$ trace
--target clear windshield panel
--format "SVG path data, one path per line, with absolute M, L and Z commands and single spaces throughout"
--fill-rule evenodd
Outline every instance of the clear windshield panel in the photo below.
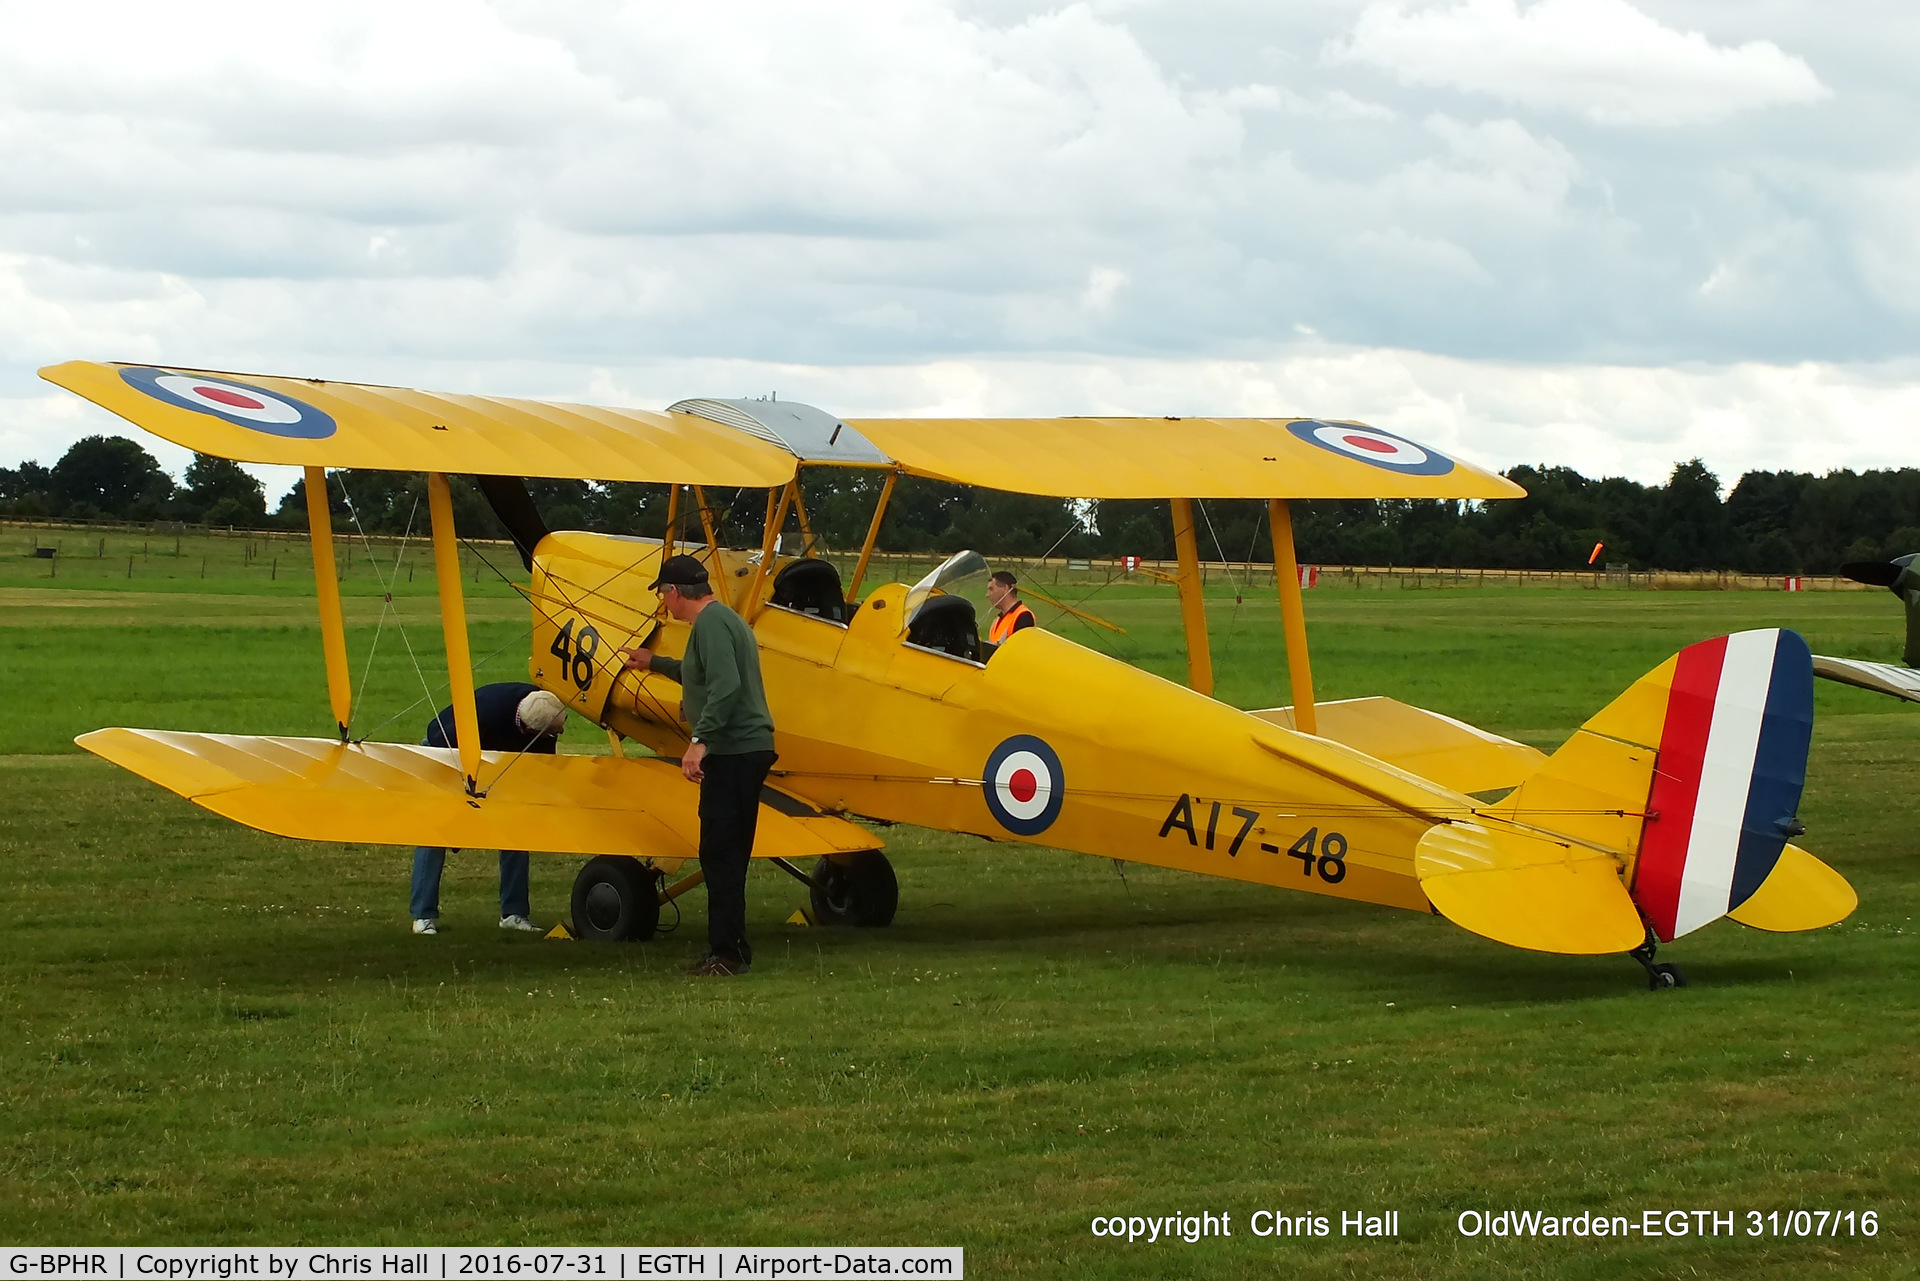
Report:
M 977 606 L 984 601 L 989 569 L 987 561 L 975 551 L 957 552 L 909 589 L 902 615 L 902 630 L 909 626 L 926 602 L 935 595 L 962 595 L 974 600 Z

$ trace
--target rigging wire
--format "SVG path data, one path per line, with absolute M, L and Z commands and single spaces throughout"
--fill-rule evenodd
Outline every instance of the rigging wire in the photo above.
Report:
M 378 732 L 423 704 L 432 705 L 438 700 L 429 692 L 425 697 L 416 700 L 392 715 L 369 731 L 352 740 L 357 745 L 367 741 Z M 511 639 L 474 665 L 477 669 L 486 665 L 510 648 L 530 639 L 533 630 L 530 626 L 526 631 Z
M 396 625 L 399 625 L 391 590 L 383 590 L 383 607 L 376 625 L 376 631 L 367 658 L 360 686 L 351 705 L 349 719 L 351 723 L 353 711 L 363 705 L 366 689 L 370 680 L 385 622 L 390 611 L 396 613 Z M 418 508 L 417 494 L 399 549 L 396 554 L 393 582 L 397 585 L 397 573 L 399 565 L 403 563 L 407 545 Z
M 374 557 L 371 541 L 360 519 L 357 509 L 346 486 L 343 470 L 337 469 L 331 474 L 338 480 L 344 501 L 354 525 L 368 554 L 369 562 L 375 566 L 376 578 L 380 580 L 387 604 L 391 604 L 391 585 L 380 573 L 378 560 Z M 404 624 L 396 611 L 395 619 L 396 625 L 428 700 L 432 700 L 432 693 L 406 631 Z M 368 661 L 370 669 L 373 655 L 370 651 Z
M 1081 526 L 1077 520 L 1069 524 L 1065 532 L 1038 558 L 1043 561 L 1049 557 Z
M 1241 612 L 1244 594 L 1238 579 L 1234 574 L 1231 563 L 1227 558 L 1217 530 L 1203 500 L 1195 499 L 1196 503 L 1215 543 L 1216 550 L 1234 588 L 1235 594 L 1235 606 L 1230 618 L 1226 636 L 1222 643 L 1220 657 L 1223 662 L 1231 655 L 1234 636 Z
M 640 701 L 643 695 L 656 715 L 651 717 L 669 731 L 681 737 L 690 737 L 690 731 L 682 728 L 677 717 L 664 699 L 637 680 L 634 689 L 635 714 L 640 715 Z M 511 579 L 495 565 L 468 539 L 462 539 L 479 560 L 542 612 L 548 622 L 556 621 L 554 614 L 531 591 Z M 578 586 L 549 573 L 546 582 L 572 611 L 584 617 L 595 618 L 594 614 L 580 605 L 566 590 L 569 586 Z M 601 597 L 614 580 L 633 571 L 632 563 L 619 567 L 598 585 L 587 589 L 583 594 L 588 597 Z M 534 629 L 530 626 L 524 637 L 531 638 Z M 506 773 L 504 768 L 494 782 Z M 618 672 L 611 677 L 617 681 Z

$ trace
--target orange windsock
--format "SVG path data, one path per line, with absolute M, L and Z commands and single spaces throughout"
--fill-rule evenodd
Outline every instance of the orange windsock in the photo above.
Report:
M 1604 542 L 1596 542 L 1587 562 L 1590 565 L 1594 564 L 1597 560 L 1604 546 Z

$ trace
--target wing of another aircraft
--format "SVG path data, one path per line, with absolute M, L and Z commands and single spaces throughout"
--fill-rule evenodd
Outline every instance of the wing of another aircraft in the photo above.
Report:
M 467 797 L 456 750 L 374 742 L 352 745 L 321 739 L 207 734 L 114 728 L 81 735 L 79 745 L 226 818 L 279 836 L 330 842 L 529 850 L 681 860 L 697 857 L 699 787 L 683 778 L 676 763 L 655 759 L 488 753 L 483 754 L 484 798 Z M 761 804 L 754 856 L 799 858 L 879 848 L 882 843 L 858 825 L 824 813 L 795 816 Z
M 1920 702 L 1920 670 L 1896 665 L 1816 655 L 1812 660 L 1815 675 L 1840 683 L 1850 685 L 1914 702 Z

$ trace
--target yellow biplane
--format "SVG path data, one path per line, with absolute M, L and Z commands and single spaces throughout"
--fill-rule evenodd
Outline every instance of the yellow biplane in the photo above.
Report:
M 233 820 L 279 835 L 326 841 L 542 850 L 592 856 L 575 884 L 575 928 L 593 938 L 650 936 L 662 903 L 699 882 L 698 872 L 662 889 L 662 873 L 695 856 L 697 791 L 673 765 L 687 741 L 677 688 L 663 676 L 625 671 L 616 650 L 641 643 L 675 656 L 687 638 L 645 589 L 666 554 L 693 552 L 757 634 L 780 759 L 764 796 L 756 851 L 807 882 L 824 921 L 883 926 L 897 907 L 897 880 L 865 818 L 1080 852 L 1431 913 L 1508 945 L 1558 953 L 1635 955 L 1656 988 L 1683 981 L 1653 948 L 1725 916 L 1768 931 L 1816 929 L 1845 917 L 1857 901 L 1841 876 L 1792 843 L 1812 721 L 1811 657 L 1792 631 L 1749 631 L 1692 645 L 1631 686 L 1552 755 L 1385 697 L 1315 705 L 1288 500 L 1317 498 L 1502 499 L 1523 494 L 1511 482 L 1392 433 L 1346 421 L 1223 418 L 841 419 L 805 404 L 691 399 L 657 413 L 149 366 L 69 362 L 42 376 L 181 446 L 238 461 L 303 466 L 335 739 L 257 737 L 107 728 L 80 737 L 80 745 Z M 860 591 L 896 479 L 903 474 L 1075 499 L 1170 499 L 1190 678 L 1186 688 L 1035 628 L 985 647 L 960 580 L 985 566 L 966 552 L 917 583 Z M 324 473 L 328 467 L 425 472 L 458 749 L 357 741 Z M 613 757 L 502 756 L 480 751 L 448 473 L 474 474 L 524 556 L 533 624 L 529 678 L 613 736 Z M 1214 700 L 1193 507 L 1195 499 L 1268 500 L 1293 705 L 1247 712 Z M 790 513 L 806 528 L 800 468 L 871 468 L 886 477 L 851 581 L 823 558 L 779 554 Z M 546 530 L 524 477 L 650 482 L 672 486 L 666 540 Z M 703 491 L 714 486 L 764 488 L 768 512 L 759 549 L 722 548 Z M 702 518 L 699 546 L 675 540 L 691 507 Z M 618 750 L 627 738 L 660 754 L 631 760 Z

